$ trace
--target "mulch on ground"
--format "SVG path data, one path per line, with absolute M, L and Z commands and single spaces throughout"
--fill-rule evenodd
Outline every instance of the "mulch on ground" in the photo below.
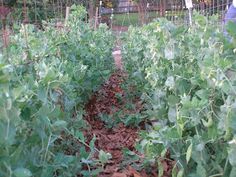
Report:
M 143 154 L 139 154 L 135 149 L 135 145 L 139 138 L 138 136 L 140 128 L 134 127 L 125 126 L 124 123 L 120 122 L 110 127 L 106 125 L 110 122 L 116 122 L 117 116 L 114 115 L 120 111 L 124 112 L 126 114 L 132 114 L 136 113 L 141 112 L 142 106 L 137 98 L 133 100 L 135 107 L 135 109 L 131 111 L 125 109 L 126 100 L 124 90 L 122 90 L 121 85 L 124 81 L 127 76 L 122 70 L 122 62 L 120 50 L 113 52 L 114 59 L 117 69 L 117 71 L 111 75 L 111 76 L 103 85 L 100 90 L 95 93 L 94 94 L 88 103 L 85 108 L 86 110 L 85 120 L 88 122 L 89 128 L 83 132 L 84 134 L 88 141 L 88 142 L 92 140 L 95 135 L 96 139 L 95 145 L 97 149 L 102 150 L 111 154 L 112 158 L 105 166 L 103 171 L 99 175 L 99 177 L 158 177 L 157 165 L 153 166 L 151 171 L 147 173 L 144 169 L 139 172 L 130 166 L 131 164 L 122 169 L 122 164 L 124 161 L 123 148 L 128 149 L 133 152 L 139 155 L 140 159 L 137 163 L 142 163 L 144 156 Z M 167 177 L 171 176 L 171 170 L 173 166 L 173 161 L 169 161 L 163 160 L 162 164 L 163 166 L 164 173 L 163 177 Z M 101 117 L 102 115 L 106 115 L 108 119 L 107 121 L 102 120 Z M 117 95 L 119 95 L 119 100 L 117 96 Z
M 117 172 L 121 170 L 118 165 L 123 161 L 122 148 L 127 148 L 132 151 L 134 148 L 136 141 L 138 137 L 138 132 L 137 128 L 126 127 L 122 122 L 112 128 L 108 128 L 106 125 L 99 117 L 102 114 L 111 115 L 110 118 L 113 119 L 112 115 L 118 111 L 122 107 L 122 103 L 117 99 L 117 94 L 124 95 L 124 93 L 120 86 L 121 82 L 123 82 L 123 72 L 115 72 L 110 78 L 102 87 L 98 92 L 94 94 L 94 95 L 86 107 L 86 111 L 87 113 L 85 118 L 91 127 L 86 131 L 85 136 L 90 139 L 95 135 L 97 139 L 96 143 L 96 147 L 110 153 L 112 155 L 112 159 L 110 161 L 106 166 L 104 170 L 100 175 L 101 177 L 110 176 Z

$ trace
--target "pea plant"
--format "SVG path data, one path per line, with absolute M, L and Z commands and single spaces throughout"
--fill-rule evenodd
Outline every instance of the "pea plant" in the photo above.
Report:
M 60 176 L 74 176 L 78 175 L 89 176 L 95 176 L 110 157 L 110 155 L 96 149 L 94 143 L 96 139 L 94 137 L 91 142 L 87 142 L 81 131 L 88 126 L 83 120 L 84 110 L 84 106 L 93 92 L 97 90 L 103 81 L 109 76 L 113 69 L 111 56 L 114 39 L 111 32 L 104 26 L 100 26 L 97 30 L 93 30 L 83 20 L 86 13 L 83 7 L 74 6 L 66 25 L 61 29 L 55 29 L 53 23 L 45 23 L 42 31 L 31 25 L 22 25 L 19 32 L 11 37 L 11 43 L 8 48 L 4 52 L 0 54 L 0 164 L 0 176 L 18 177 L 39 176 L 45 177 Z M 99 159 L 94 158 L 95 153 L 99 153 Z
M 177 26 L 164 19 L 160 19 L 141 28 L 130 28 L 128 32 L 123 38 L 123 46 L 122 51 L 125 67 L 129 75 L 129 80 L 127 84 L 131 85 L 137 90 L 137 94 L 141 97 L 144 107 L 142 114 L 146 117 L 147 121 L 153 122 L 151 126 L 147 126 L 147 130 L 141 134 L 142 140 L 140 143 L 147 159 L 151 162 L 155 161 L 158 164 L 164 159 L 167 152 L 171 154 L 170 158 L 176 162 L 172 172 L 172 176 L 196 176 L 200 177 L 215 176 L 230 176 L 232 177 L 236 175 L 236 148 L 235 137 L 236 129 L 235 106 L 236 100 L 235 69 L 236 63 L 235 56 L 236 39 L 235 24 L 231 23 L 227 24 L 227 36 L 223 35 L 221 29 L 215 27 L 216 19 L 214 16 L 209 19 L 201 15 L 195 14 L 192 27 Z M 163 170 L 161 165 L 159 166 L 159 174 L 161 177 Z

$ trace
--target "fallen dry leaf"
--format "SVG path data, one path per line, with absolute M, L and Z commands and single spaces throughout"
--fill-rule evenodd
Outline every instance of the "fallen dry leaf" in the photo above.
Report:
M 135 170 L 135 169 L 130 166 L 129 165 L 128 170 L 131 174 L 132 176 L 137 177 L 142 177 L 140 173 Z
M 110 177 L 127 177 L 127 175 L 123 173 L 115 173 Z

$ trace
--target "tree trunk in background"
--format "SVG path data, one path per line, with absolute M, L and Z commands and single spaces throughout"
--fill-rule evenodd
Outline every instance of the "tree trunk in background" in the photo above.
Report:
M 146 12 L 147 0 L 139 0 L 138 2 L 138 6 L 139 20 L 140 24 L 142 25 L 146 23 Z
M 89 21 L 90 25 L 93 26 L 95 15 L 95 5 L 94 0 L 89 0 L 89 9 L 88 7 Z

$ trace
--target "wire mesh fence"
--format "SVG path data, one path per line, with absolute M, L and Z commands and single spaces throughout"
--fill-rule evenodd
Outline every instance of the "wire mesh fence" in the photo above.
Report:
M 0 48 L 7 44 L 9 40 L 9 35 L 13 34 L 18 31 L 18 28 L 22 23 L 27 24 L 32 24 L 41 29 L 42 27 L 43 21 L 52 21 L 56 25 L 61 23 L 59 22 L 64 22 L 66 15 L 66 8 L 72 6 L 73 4 L 78 5 L 82 5 L 86 7 L 88 6 L 88 1 L 84 0 L 0 0 L 0 33 L 1 37 L 0 42 Z
M 111 23 L 116 26 L 127 26 L 131 25 L 138 26 L 142 24 L 139 13 L 143 13 L 145 24 L 157 18 L 164 17 L 172 21 L 177 24 L 187 24 L 189 20 L 189 15 L 188 10 L 185 5 L 185 0 L 172 0 L 160 1 L 162 0 L 156 1 L 155 0 L 149 1 L 143 1 L 142 7 L 137 3 L 130 2 L 129 0 L 121 0 L 116 8 L 112 9 L 102 9 L 103 16 L 107 16 L 111 19 Z M 207 16 L 218 15 L 219 19 L 219 24 L 222 24 L 225 14 L 225 13 L 232 2 L 232 0 L 200 0 L 198 1 L 193 1 L 193 6 L 192 11 L 196 11 L 203 15 Z
M 127 27 L 131 25 L 136 26 L 142 25 L 150 22 L 157 18 L 164 17 L 178 25 L 189 24 L 189 13 L 184 0 L 139 0 L 139 3 L 129 0 L 112 0 L 112 2 L 116 2 L 116 6 L 108 8 L 103 6 L 104 1 L 95 3 L 95 8 L 98 12 L 95 14 L 96 22 L 105 23 L 113 29 L 121 30 L 122 31 L 127 29 Z M 43 20 L 50 20 L 56 23 L 64 21 L 66 14 L 66 7 L 75 4 L 85 6 L 89 10 L 90 1 L 82 0 L 49 0 L 45 1 L 39 0 L 0 0 L 0 14 L 1 22 L 0 24 L 1 28 L 0 35 L 2 36 L 1 41 L 1 46 L 8 43 L 8 36 L 14 32 L 14 26 L 23 23 L 29 23 L 34 24 L 39 28 Z M 218 25 L 222 25 L 225 14 L 233 0 L 193 0 L 193 9 L 203 15 L 207 16 L 218 15 L 219 19 Z
M 1 19 L 5 17 L 7 24 L 26 23 L 37 24 L 42 22 L 43 20 L 56 19 L 60 20 L 64 18 L 65 18 L 65 11 L 67 6 L 70 6 L 74 4 L 78 4 L 86 6 L 87 4 L 85 0 L 47 0 L 49 1 L 41 0 L 0 0 L 0 13 Z

